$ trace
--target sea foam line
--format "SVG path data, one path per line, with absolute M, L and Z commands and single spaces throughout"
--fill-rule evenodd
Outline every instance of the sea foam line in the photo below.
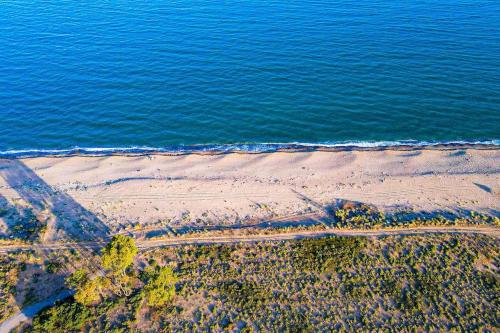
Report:
M 208 153 L 229 153 L 233 152 L 244 153 L 267 153 L 279 151 L 304 151 L 327 150 L 367 150 L 388 149 L 392 148 L 397 149 L 405 148 L 412 149 L 435 148 L 485 147 L 493 147 L 500 146 L 500 140 L 466 141 L 428 141 L 403 140 L 399 141 L 355 141 L 316 143 L 303 143 L 299 142 L 283 143 L 248 143 L 228 144 L 182 145 L 177 146 L 157 147 L 75 147 L 67 149 L 32 149 L 10 150 L 0 151 L 0 158 L 18 158 L 33 157 L 87 155 L 95 156 L 118 155 L 169 154 Z

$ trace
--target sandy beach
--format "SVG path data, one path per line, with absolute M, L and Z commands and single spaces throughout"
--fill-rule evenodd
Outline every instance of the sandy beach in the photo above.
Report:
M 473 211 L 497 215 L 500 210 L 500 149 L 431 149 L 427 150 L 404 150 L 313 152 L 199 155 L 98 156 L 45 157 L 0 160 L 0 205 L 4 207 L 30 207 L 36 215 L 47 220 L 50 239 L 58 239 L 59 229 L 70 228 L 79 223 L 90 224 L 82 229 L 92 228 L 94 234 L 119 232 L 128 228 L 233 225 L 237 225 L 295 215 L 321 212 L 342 200 L 356 201 L 373 205 L 387 212 L 408 209 L 415 211 L 432 212 L 440 211 L 457 213 Z M 9 222 L 6 217 L 0 217 L 0 232 L 7 232 Z

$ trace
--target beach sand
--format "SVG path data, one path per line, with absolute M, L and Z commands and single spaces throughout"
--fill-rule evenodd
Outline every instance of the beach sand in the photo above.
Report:
M 500 209 L 500 149 L 425 149 L 419 150 L 348 151 L 326 152 L 283 152 L 252 154 L 233 153 L 208 155 L 190 154 L 174 156 L 162 155 L 134 156 L 99 156 L 46 157 L 0 160 L 0 205 L 15 207 L 31 207 L 37 216 L 44 216 L 49 222 L 49 236 L 56 239 L 59 228 L 69 228 L 80 219 L 96 220 L 100 225 L 95 232 L 118 232 L 131 227 L 163 226 L 167 227 L 221 225 L 234 225 L 300 214 L 320 212 L 342 200 L 350 200 L 370 204 L 388 212 L 404 209 L 429 212 L 442 211 L 460 213 L 472 210 L 498 216 Z M 7 232 L 9 221 L 0 216 L 0 231 Z

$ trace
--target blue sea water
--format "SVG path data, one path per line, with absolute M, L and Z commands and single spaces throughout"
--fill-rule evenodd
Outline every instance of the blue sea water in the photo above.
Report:
M 500 2 L 496 0 L 306 0 L 302 1 L 284 0 L 69 1 L 19 1 L 5 0 L 0 2 L 0 151 L 69 149 L 75 147 L 156 147 L 160 148 L 248 143 L 237 147 L 258 147 L 260 143 L 336 143 L 417 142 L 484 141 L 500 139 Z

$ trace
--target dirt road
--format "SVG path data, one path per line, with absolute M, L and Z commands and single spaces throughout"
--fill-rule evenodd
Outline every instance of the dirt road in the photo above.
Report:
M 500 228 L 487 226 L 440 227 L 389 228 L 385 229 L 365 230 L 343 229 L 331 229 L 315 231 L 302 231 L 282 233 L 265 234 L 210 236 L 176 237 L 157 239 L 159 240 L 142 240 L 136 241 L 137 246 L 141 249 L 146 249 L 164 246 L 189 245 L 192 244 L 218 244 L 248 242 L 269 241 L 277 241 L 328 236 L 363 236 L 367 237 L 376 236 L 403 235 L 446 233 L 456 233 L 485 234 L 496 238 L 500 238 Z M 94 249 L 103 247 L 106 242 L 78 242 L 76 243 L 48 243 L 32 245 L 0 245 L 0 253 L 6 253 L 11 251 L 28 250 L 35 248 L 42 250 L 54 250 L 80 248 Z

